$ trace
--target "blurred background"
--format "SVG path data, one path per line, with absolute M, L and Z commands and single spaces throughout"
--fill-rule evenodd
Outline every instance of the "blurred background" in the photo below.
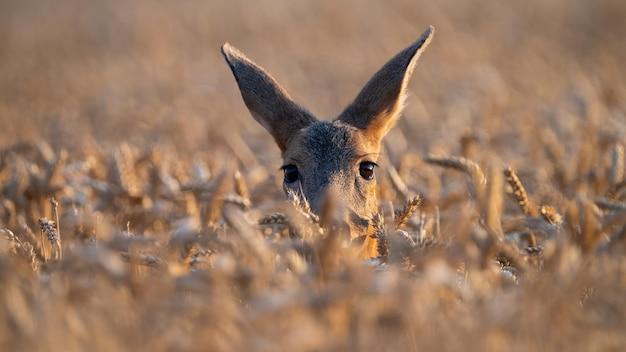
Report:
M 350 101 L 370 76 L 390 57 L 415 40 L 429 24 L 437 28 L 434 40 L 421 60 L 410 85 L 411 98 L 400 125 L 405 134 L 395 133 L 398 141 L 392 148 L 424 151 L 448 148 L 444 139 L 456 139 L 468 129 L 504 128 L 511 131 L 532 123 L 565 124 L 558 119 L 573 119 L 572 114 L 547 108 L 555 102 L 590 95 L 601 100 L 604 113 L 612 114 L 606 130 L 623 129 L 626 70 L 626 2 L 619 0 L 535 0 L 519 2 L 486 1 L 310 1 L 127 1 L 61 0 L 57 1 L 3 0 L 0 9 L 0 145 L 43 138 L 54 147 L 76 151 L 85 143 L 111 144 L 123 140 L 142 145 L 165 143 L 185 152 L 206 152 L 224 148 L 223 138 L 233 134 L 242 135 L 249 145 L 272 147 L 261 155 L 277 161 L 279 151 L 247 112 L 232 77 L 218 50 L 227 40 L 273 74 L 295 99 L 321 118 L 335 117 Z M 566 109 L 587 109 L 574 101 Z

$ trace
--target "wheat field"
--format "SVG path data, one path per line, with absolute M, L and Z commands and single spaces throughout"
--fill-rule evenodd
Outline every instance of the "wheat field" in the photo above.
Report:
M 626 45 L 626 3 L 620 0 L 440 1 L 288 1 L 189 1 L 5 0 L 0 3 L 0 351 L 626 351 Z M 228 41 L 269 70 L 297 101 L 320 117 L 336 117 L 377 69 L 431 24 L 438 28 L 433 41 L 420 60 L 409 87 L 410 95 L 402 118 L 386 140 L 378 175 L 380 212 L 373 218 L 378 256 L 369 260 L 357 259 L 354 248 L 360 246 L 339 227 L 327 226 L 301 202 L 283 195 L 280 153 L 269 135 L 250 117 L 218 48 Z

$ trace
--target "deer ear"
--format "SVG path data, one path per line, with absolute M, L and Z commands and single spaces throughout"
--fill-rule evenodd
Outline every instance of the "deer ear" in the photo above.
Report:
M 406 95 L 406 87 L 419 57 L 431 40 L 434 30 L 432 26 L 423 33 L 416 42 L 399 53 L 384 65 L 367 83 L 355 99 L 337 119 L 354 126 L 364 131 L 367 136 L 375 143 L 379 143 L 391 128 L 400 115 Z
M 254 118 L 273 136 L 280 149 L 284 151 L 290 138 L 299 130 L 316 120 L 310 113 L 290 99 L 287 93 L 270 75 L 235 48 L 226 42 L 221 49 L 222 53 L 233 73 L 239 87 L 244 102 Z

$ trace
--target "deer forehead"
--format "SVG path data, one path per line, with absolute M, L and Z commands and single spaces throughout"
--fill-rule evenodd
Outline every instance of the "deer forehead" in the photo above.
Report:
M 380 149 L 368 140 L 359 129 L 339 121 L 328 122 L 317 121 L 303 129 L 291 139 L 283 155 L 285 162 L 292 162 L 301 167 L 317 167 L 324 166 L 335 169 L 345 169 L 367 156 L 374 162 Z

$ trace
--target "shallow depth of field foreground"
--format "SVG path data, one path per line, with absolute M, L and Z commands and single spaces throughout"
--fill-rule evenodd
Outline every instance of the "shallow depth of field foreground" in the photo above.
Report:
M 626 349 L 626 41 L 626 2 L 621 0 L 435 1 L 164 1 L 5 0 L 0 3 L 0 350 L 5 351 L 391 351 L 414 350 L 439 351 L 622 351 Z M 438 31 L 418 63 L 409 86 L 410 95 L 402 118 L 386 138 L 377 176 L 381 211 L 368 223 L 377 244 L 377 257 L 366 261 L 356 257 L 363 238 L 351 240 L 344 227 L 311 213 L 306 203 L 283 195 L 280 152 L 269 135 L 250 116 L 218 48 L 228 41 L 271 72 L 298 102 L 320 117 L 336 117 L 383 62 L 411 43 L 431 23 Z

